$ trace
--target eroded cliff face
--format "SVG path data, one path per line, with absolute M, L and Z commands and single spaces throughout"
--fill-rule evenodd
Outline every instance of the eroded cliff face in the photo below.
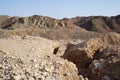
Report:
M 109 33 L 100 37 L 91 39 L 85 42 L 77 44 L 77 45 L 72 44 L 68 44 L 67 48 L 64 55 L 62 57 L 76 64 L 77 68 L 78 68 L 79 74 L 81 74 L 85 76 L 83 77 L 87 77 L 91 80 L 108 80 L 106 79 L 114 80 L 114 79 L 118 80 L 120 79 L 119 74 L 120 76 L 120 71 L 119 73 L 120 67 L 119 69 L 120 65 L 120 34 L 116 33 Z M 116 68 L 113 68 L 114 67 Z

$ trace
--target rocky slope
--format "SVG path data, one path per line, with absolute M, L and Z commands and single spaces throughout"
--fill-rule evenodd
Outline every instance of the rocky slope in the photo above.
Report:
M 38 37 L 29 37 L 31 36 L 21 37 L 15 36 L 13 37 L 12 37 L 4 39 L 0 39 L 0 75 L 0 79 L 5 80 L 41 80 L 79 80 L 79 75 L 78 77 L 77 72 L 78 74 L 76 66 L 74 64 L 54 55 L 54 50 L 58 45 L 58 43 L 54 41 L 49 40 Z
M 71 63 L 67 61 L 57 57 L 53 55 L 54 56 L 48 56 L 48 55 L 41 58 L 34 58 L 30 60 L 27 62 L 24 61 L 26 60 L 21 60 L 21 58 L 11 57 L 7 57 L 7 55 L 5 53 L 1 52 L 0 51 L 0 55 L 3 55 L 1 56 L 0 57 L 0 79 L 3 80 L 22 80 L 20 79 L 25 80 L 79 80 L 79 78 L 77 74 L 77 69 L 74 64 Z M 26 55 L 25 52 L 24 55 Z

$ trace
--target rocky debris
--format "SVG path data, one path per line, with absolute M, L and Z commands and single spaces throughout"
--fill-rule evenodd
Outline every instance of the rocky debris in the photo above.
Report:
M 49 56 L 51 55 L 47 55 L 40 57 L 42 58 L 35 57 L 37 58 L 33 58 L 26 63 L 26 61 L 19 58 L 13 57 L 15 58 L 11 57 L 8 57 L 6 53 L 4 52 L 0 52 L 0 79 L 3 80 L 79 80 L 79 78 L 77 74 L 77 69 L 75 65 L 73 63 L 69 62 L 68 61 L 55 56 L 56 55 Z M 24 52 L 23 55 L 25 54 Z
M 30 59 L 43 56 L 49 53 L 49 54 L 53 54 L 55 48 L 59 46 L 59 42 L 46 39 L 38 37 L 28 36 L 18 37 L 20 36 L 12 36 L 12 37 L 4 39 L 0 39 L 0 46 L 1 44 L 0 49 L 0 51 L 2 51 L 6 53 L 8 57 L 16 57 L 22 59 L 26 61 Z
M 75 63 L 78 69 L 80 75 L 81 73 L 84 77 L 88 77 L 91 80 L 118 80 L 120 79 L 119 75 L 120 77 L 119 67 L 120 67 L 119 63 L 120 65 L 120 34 L 116 33 L 111 32 L 113 33 L 109 33 L 105 35 L 101 36 L 97 38 L 90 39 L 90 40 L 77 44 L 68 44 L 67 48 L 63 56 L 62 57 L 74 63 L 74 65 Z M 116 68 L 113 68 L 114 67 Z
M 90 79 L 99 80 L 120 80 L 120 46 L 111 46 L 110 48 L 110 46 L 106 48 L 101 51 L 97 52 L 94 54 L 92 62 L 89 67 L 90 72 L 91 76 L 90 74 Z
M 21 37 L 17 36 L 11 36 L 13 37 L 2 39 L 0 39 L 0 75 L 0 79 L 5 80 L 79 80 L 78 72 L 76 67 L 73 63 L 69 62 L 68 61 L 56 56 L 56 55 L 53 54 L 55 48 L 58 48 L 58 44 L 59 45 L 57 41 L 48 40 L 43 38 L 30 36 L 25 36 Z

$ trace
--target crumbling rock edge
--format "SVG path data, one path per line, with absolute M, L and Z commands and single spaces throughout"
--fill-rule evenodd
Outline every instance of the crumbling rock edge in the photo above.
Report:
M 80 74 L 84 75 L 84 77 L 88 77 L 88 79 L 93 80 L 118 80 L 120 79 L 119 75 L 120 77 L 120 71 L 119 73 L 120 67 L 119 69 L 120 65 L 120 34 L 112 32 L 107 34 L 106 34 L 102 36 L 95 38 L 93 38 L 89 40 L 82 43 L 76 44 L 77 45 L 72 44 L 68 44 L 67 48 L 64 55 L 62 57 L 72 62 L 77 66 L 79 73 Z

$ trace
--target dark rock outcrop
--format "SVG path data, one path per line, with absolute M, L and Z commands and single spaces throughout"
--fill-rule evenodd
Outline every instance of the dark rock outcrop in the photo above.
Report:
M 119 69 L 120 65 L 120 34 L 116 33 L 112 33 L 114 32 L 110 33 L 109 33 L 100 37 L 91 39 L 82 43 L 80 43 L 76 45 L 72 44 L 68 44 L 67 48 L 63 56 L 62 57 L 74 63 L 78 68 L 79 74 L 81 74 L 85 76 L 83 77 L 87 77 L 91 80 L 118 80 L 120 79 L 119 74 L 120 76 L 120 71 L 119 73 L 120 67 Z
M 93 59 L 90 65 L 89 66 L 89 71 L 91 75 L 89 75 L 89 78 L 92 80 L 92 79 L 97 80 L 119 80 L 120 78 L 120 46 L 111 46 L 110 48 L 110 46 L 105 48 L 101 51 L 98 51 L 94 54 Z

